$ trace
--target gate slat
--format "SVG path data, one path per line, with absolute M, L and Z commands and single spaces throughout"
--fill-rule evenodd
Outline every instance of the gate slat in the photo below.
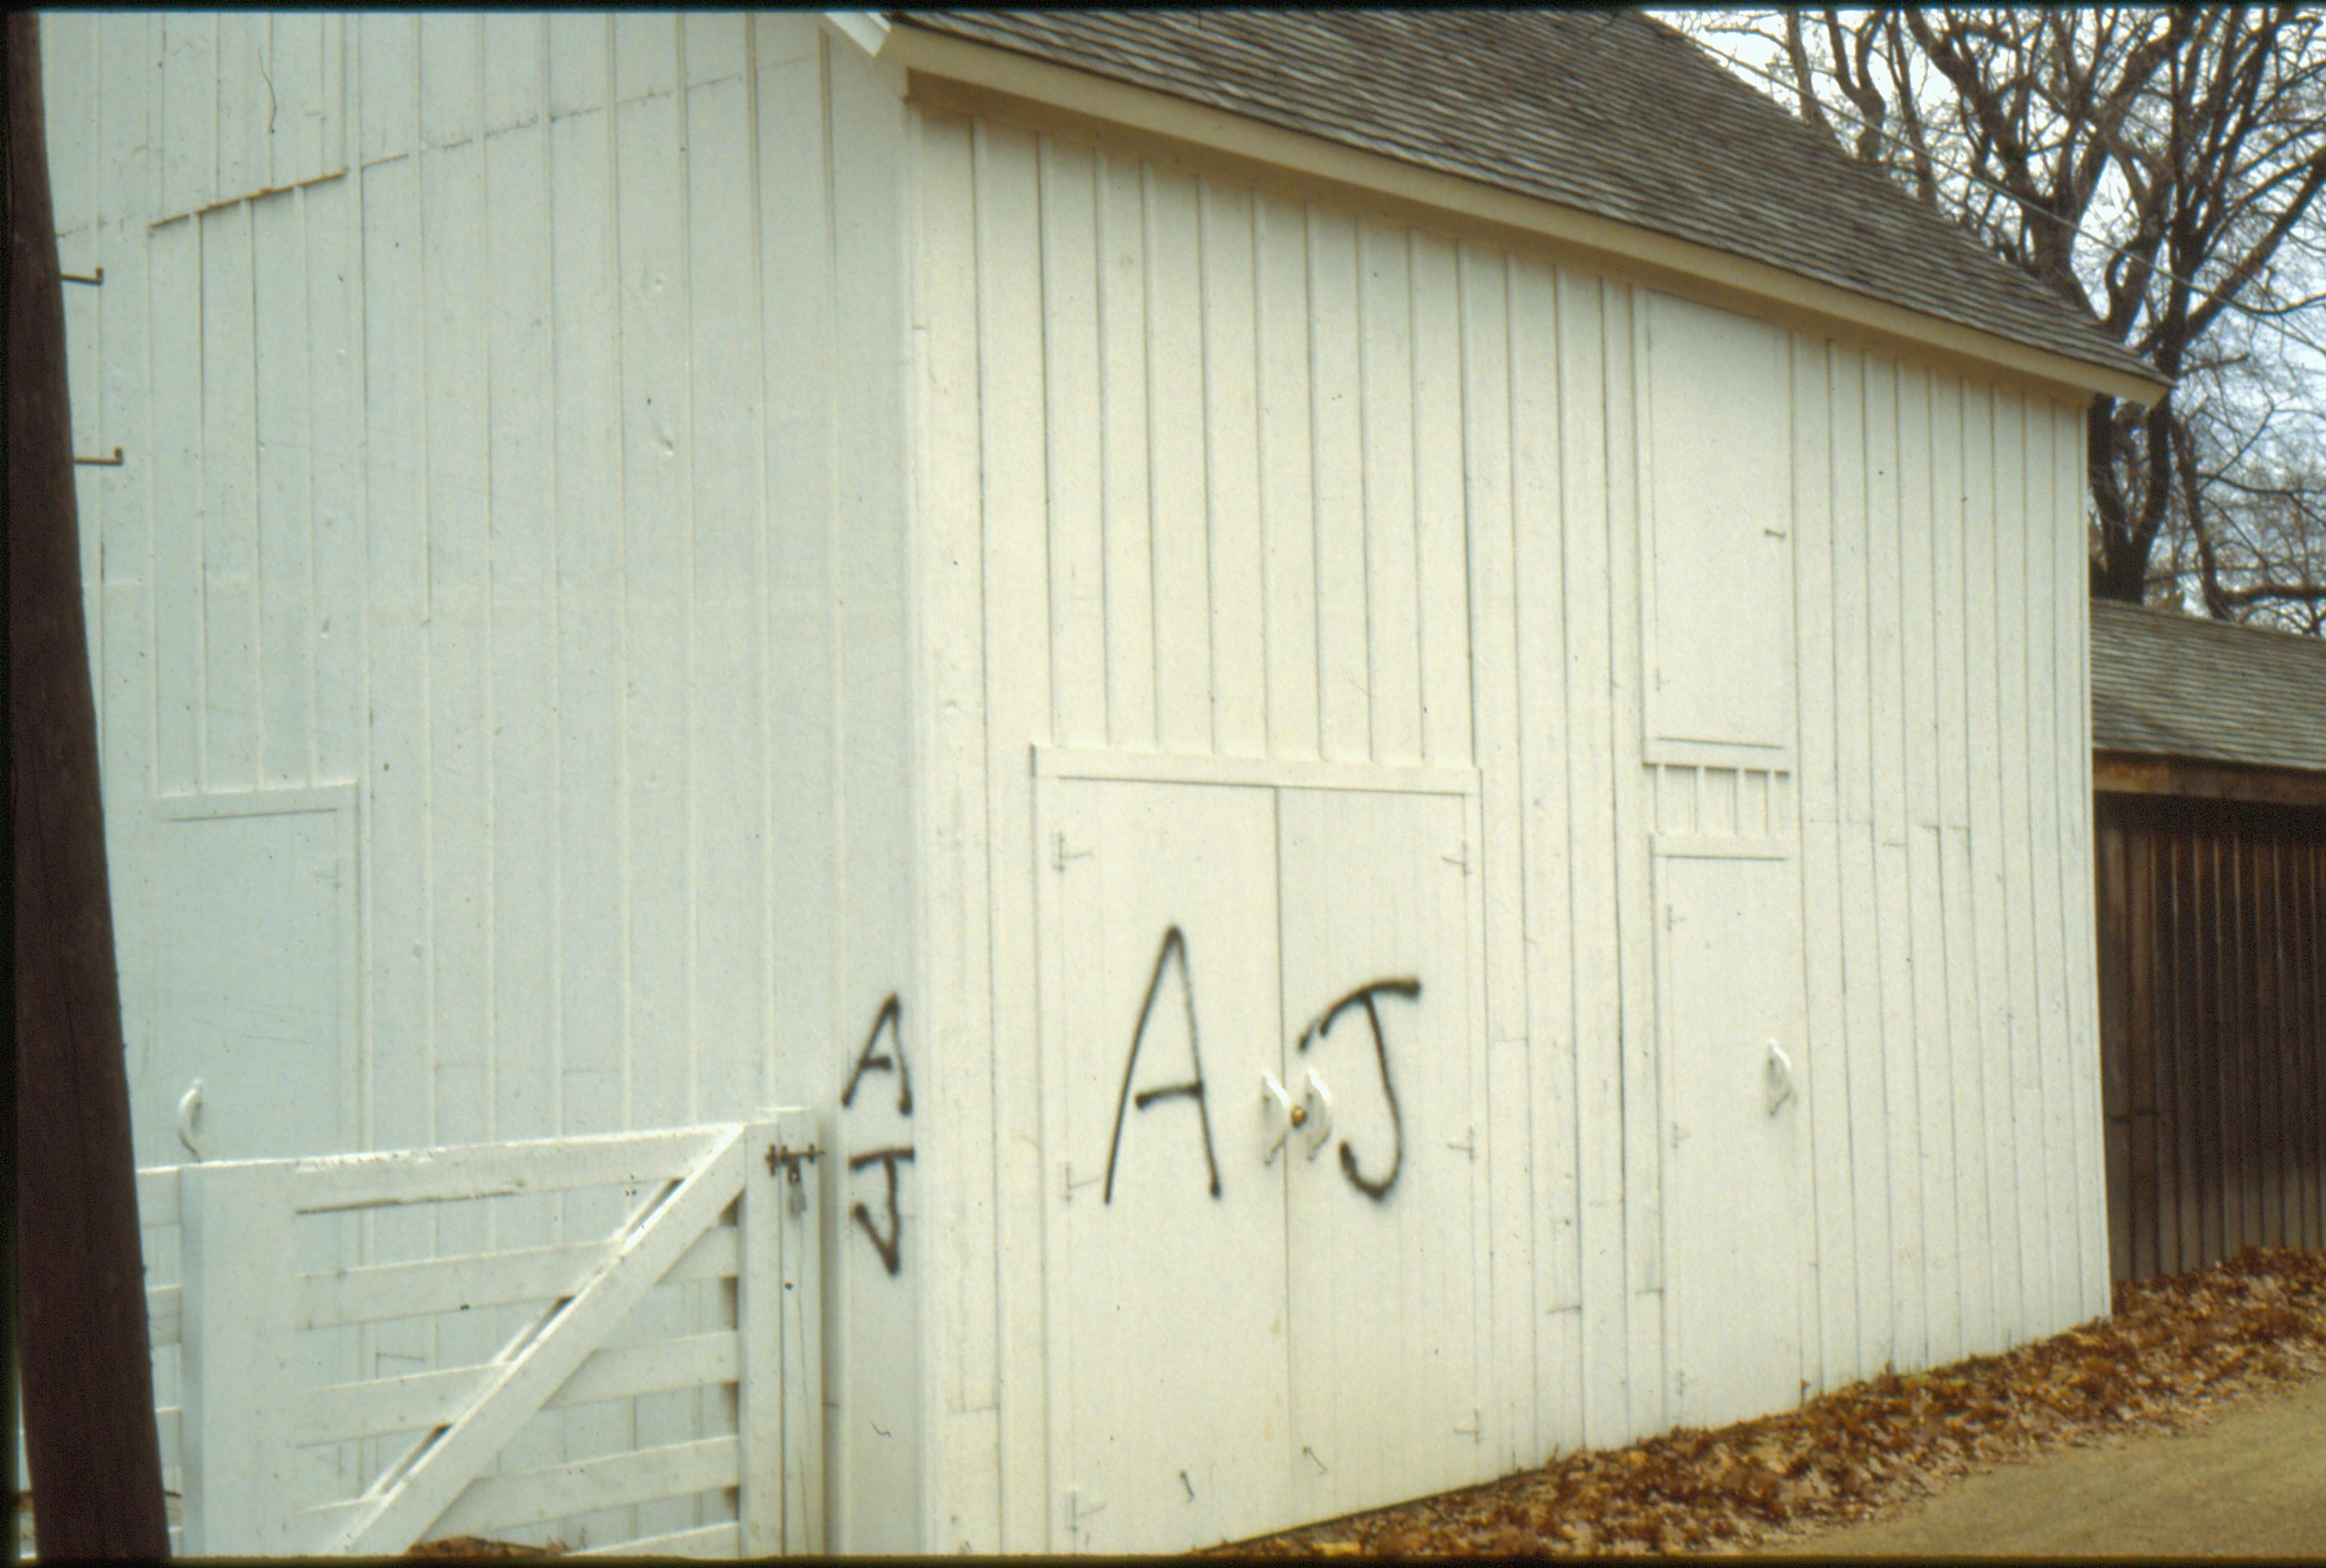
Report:
M 180 1166 L 142 1168 L 136 1174 L 136 1196 L 140 1226 L 147 1229 L 174 1226 L 180 1224 L 179 1181 Z
M 600 1457 L 475 1479 L 429 1530 L 431 1537 L 451 1537 L 515 1527 L 575 1514 L 687 1496 L 737 1486 L 740 1471 L 738 1439 L 730 1435 Z M 643 1543 L 632 1543 L 627 1550 L 635 1552 Z
M 479 1365 L 322 1387 L 309 1395 L 296 1423 L 293 1443 L 307 1446 L 382 1434 L 425 1430 L 442 1423 L 449 1413 L 471 1401 L 497 1368 Z
M 647 1185 L 679 1179 L 696 1167 L 730 1130 L 711 1127 L 435 1149 L 369 1152 L 285 1162 L 301 1214 L 606 1186 Z M 204 1168 L 230 1169 L 229 1162 Z
M 312 1329 L 532 1301 L 549 1302 L 569 1296 L 589 1272 L 609 1256 L 615 1243 L 607 1240 L 523 1250 L 345 1269 L 302 1277 L 299 1327 Z M 731 1277 L 739 1271 L 739 1246 L 732 1227 L 710 1228 L 664 1277 L 665 1283 Z
M 146 1293 L 150 1346 L 163 1348 L 180 1344 L 181 1330 L 181 1293 L 179 1285 L 148 1287 Z
M 474 1399 L 497 1368 L 482 1365 L 334 1386 L 312 1392 L 298 1423 L 294 1443 L 308 1446 L 378 1434 L 425 1430 Z M 731 1331 L 598 1350 L 543 1407 L 550 1409 L 734 1382 L 739 1360 Z
M 658 1535 L 592 1547 L 567 1554 L 576 1556 L 599 1556 L 602 1555 L 730 1558 L 742 1556 L 740 1527 L 738 1521 L 729 1521 Z
M 595 1242 L 418 1262 L 349 1268 L 301 1279 L 298 1327 L 311 1329 L 416 1316 L 529 1301 L 554 1301 L 572 1294 L 592 1268 L 611 1255 L 612 1242 Z
M 718 1332 L 632 1347 L 599 1349 L 543 1408 L 558 1408 L 735 1382 L 740 1369 L 736 1336 L 731 1332 Z

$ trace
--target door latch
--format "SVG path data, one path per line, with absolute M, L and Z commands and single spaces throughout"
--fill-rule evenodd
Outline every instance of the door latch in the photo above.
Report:
M 196 1078 L 178 1101 L 176 1129 L 178 1139 L 196 1162 L 200 1162 L 203 1157 L 195 1142 L 196 1126 L 203 1097 L 202 1079 Z
M 1304 1102 L 1291 1113 L 1292 1125 L 1307 1125 L 1307 1156 L 1312 1162 L 1329 1139 L 1333 1125 L 1333 1098 L 1314 1068 L 1306 1070 Z
M 1285 1144 L 1291 1128 L 1306 1119 L 1306 1108 L 1294 1106 L 1286 1089 L 1272 1071 L 1263 1069 L 1261 1074 L 1261 1102 L 1263 1120 L 1263 1165 L 1271 1164 Z
M 1773 1037 L 1767 1041 L 1768 1113 L 1773 1115 L 1793 1094 L 1793 1069 L 1791 1061 Z

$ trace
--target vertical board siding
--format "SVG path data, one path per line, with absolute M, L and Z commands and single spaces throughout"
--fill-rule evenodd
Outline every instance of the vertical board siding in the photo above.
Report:
M 1640 574 L 1642 302 L 1633 287 L 1112 147 L 931 113 L 920 123 L 923 317 L 970 311 L 925 346 L 921 522 L 931 560 L 927 710 L 975 723 L 928 753 L 944 816 L 972 814 L 929 841 L 945 865 L 924 908 L 991 907 L 990 932 L 959 931 L 954 1028 L 994 1053 L 992 1078 L 961 1083 L 947 1169 L 965 1227 L 1032 1246 L 1040 1186 L 1005 1141 L 1021 1115 L 983 1097 L 1032 1093 L 1019 985 L 1034 941 L 1023 900 L 1027 745 L 1477 766 L 1484 781 L 1485 987 L 1496 1226 L 1523 1203 L 1525 1271 L 1492 1265 L 1489 1342 L 1504 1387 L 1494 1442 L 1530 1458 L 1660 1428 L 1670 1399 L 1648 837 L 1659 833 L 1775 847 L 1798 863 L 1807 958 L 1801 1382 L 1810 1389 L 2020 1342 L 2096 1309 L 2082 1249 L 2098 1190 L 2078 1124 L 2075 858 L 2051 847 L 2078 820 L 2083 630 L 2075 608 L 2075 426 L 2027 396 L 1797 333 L 1787 343 L 1794 734 L 1797 767 L 1645 763 Z M 981 1272 L 949 1288 L 941 1530 L 1027 1547 L 1052 1543 L 1038 1480 L 1037 1293 Z
M 124 446 L 122 468 L 80 471 L 126 1030 L 135 1066 L 156 1023 L 156 798 L 357 783 L 357 1033 L 361 1072 L 348 1118 L 367 1147 L 534 1137 L 749 1116 L 774 1101 L 830 1103 L 882 997 L 907 990 L 905 678 L 898 80 L 864 63 L 837 107 L 812 18 L 117 14 L 51 21 L 49 106 L 67 265 L 107 278 L 70 296 L 77 440 Z M 916 1231 L 895 1279 L 847 1217 L 866 1189 L 831 1182 L 836 1287 L 886 1302 L 866 1376 L 835 1380 L 834 1495 L 892 1495 L 917 1469 L 910 1305 Z M 605 1233 L 625 1204 L 608 1190 L 369 1219 L 363 1244 L 374 1261 Z M 541 1464 L 732 1424 L 731 1401 L 689 1393 L 564 1413 L 503 1461 Z M 366 1377 L 493 1350 L 513 1318 L 368 1327 Z M 731 1311 L 712 1284 L 659 1291 L 631 1332 L 684 1333 Z M 713 1519 L 716 1498 L 566 1520 L 565 1541 Z M 825 127 L 838 124 L 850 184 L 835 225 Z
M 2101 1087 L 2104 1098 L 2109 1277 L 2132 1281 L 2209 1265 L 2248 1246 L 2314 1248 L 2326 1244 L 2326 1057 L 2321 1057 L 2321 981 L 2326 970 L 2326 842 L 2314 808 L 2105 793 L 2095 800 Z M 2210 975 L 2208 1004 L 2184 1004 L 2185 988 L 2195 975 Z M 2228 1091 L 2207 1092 L 2208 1080 L 2228 1082 Z

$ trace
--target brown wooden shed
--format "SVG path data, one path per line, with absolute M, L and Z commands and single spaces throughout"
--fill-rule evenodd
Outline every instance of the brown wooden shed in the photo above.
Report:
M 2112 1275 L 2132 1280 L 2201 1266 L 2247 1246 L 2326 1246 L 2326 641 L 2099 602 L 2091 607 L 2092 717 L 2106 1158 Z

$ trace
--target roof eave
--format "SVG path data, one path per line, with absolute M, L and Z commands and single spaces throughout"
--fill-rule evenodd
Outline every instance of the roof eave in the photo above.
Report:
M 877 11 L 826 11 L 822 14 L 824 20 L 843 36 L 860 47 L 870 57 L 879 58 L 895 30 L 888 13 Z
M 1949 321 L 1761 261 L 1530 195 L 1065 65 L 923 29 L 891 14 L 875 53 L 910 73 L 914 95 L 936 105 L 1022 120 L 1059 120 L 1192 145 L 1235 162 L 1284 171 L 1308 182 L 1391 198 L 1544 240 L 1658 286 L 1677 287 L 1713 303 L 1914 346 L 1927 352 L 2078 394 L 2100 393 L 2147 406 L 2171 387 L 2163 376 L 2146 378 Z M 836 26 L 866 14 L 827 13 Z

